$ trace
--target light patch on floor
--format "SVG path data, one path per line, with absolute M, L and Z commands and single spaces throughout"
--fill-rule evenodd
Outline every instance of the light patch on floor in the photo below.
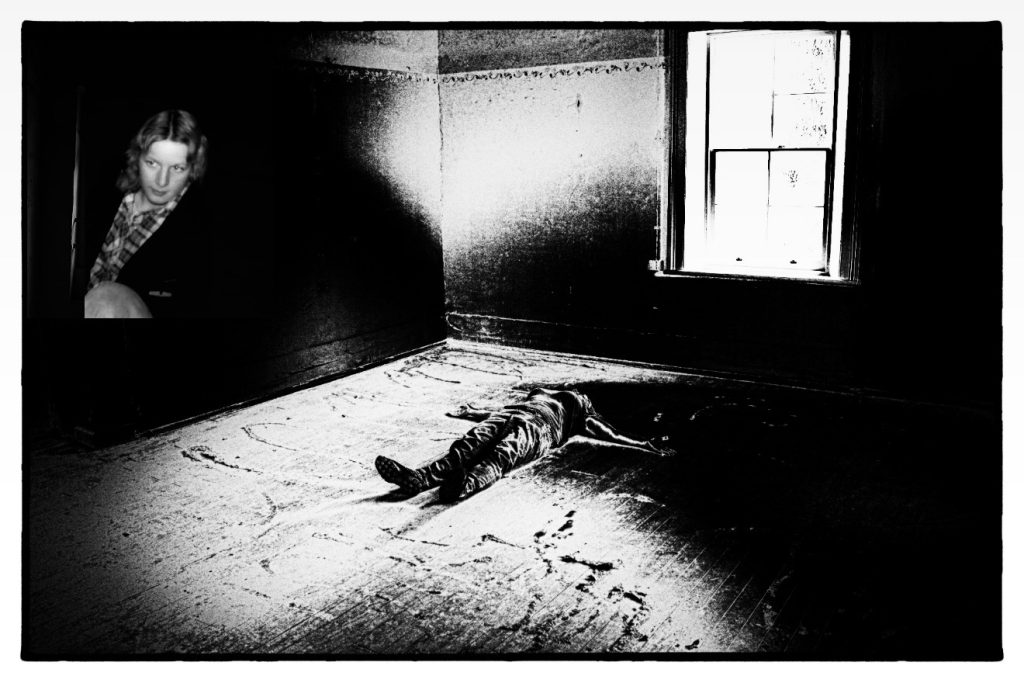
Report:
M 227 413 L 161 435 L 96 452 L 32 457 L 30 520 L 31 627 L 37 642 L 52 644 L 55 653 L 367 653 L 563 651 L 642 651 L 651 628 L 669 620 L 677 603 L 699 608 L 687 622 L 671 621 L 680 641 L 705 637 L 697 581 L 713 571 L 663 535 L 668 516 L 651 517 L 665 506 L 604 475 L 552 469 L 558 454 L 455 506 L 437 503 L 435 490 L 405 500 L 375 474 L 373 459 L 382 453 L 414 467 L 434 459 L 473 424 L 443 414 L 458 405 L 499 406 L 523 398 L 530 386 L 552 386 L 589 380 L 637 381 L 668 373 L 544 354 L 454 344 L 261 404 Z

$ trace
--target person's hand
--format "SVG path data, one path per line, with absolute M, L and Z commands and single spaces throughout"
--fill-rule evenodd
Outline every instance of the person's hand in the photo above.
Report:
M 455 418 L 463 418 L 478 410 L 470 404 L 465 404 L 460 406 L 456 410 L 446 413 L 447 416 Z
M 669 438 L 668 436 L 661 436 L 650 439 L 648 443 L 653 450 L 661 457 L 673 457 L 677 455 L 677 451 L 667 445 Z

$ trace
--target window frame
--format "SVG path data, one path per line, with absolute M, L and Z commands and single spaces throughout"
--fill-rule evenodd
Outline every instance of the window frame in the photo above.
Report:
M 862 80 L 856 64 L 859 36 L 847 27 L 833 24 L 797 24 L 777 26 L 759 26 L 699 25 L 687 28 L 674 28 L 665 30 L 665 105 L 667 150 L 662 226 L 657 235 L 658 257 L 650 266 L 657 276 L 749 280 L 792 280 L 800 282 L 839 285 L 859 284 L 859 242 L 857 238 L 854 205 L 855 156 L 851 143 L 859 123 L 855 106 L 860 99 L 858 81 Z M 798 31 L 803 30 L 836 31 L 837 39 L 836 88 L 837 105 L 833 112 L 833 145 L 831 153 L 844 161 L 843 168 L 837 169 L 833 163 L 827 168 L 826 213 L 831 224 L 823 234 L 826 241 L 825 272 L 748 267 L 733 268 L 725 267 L 683 267 L 686 223 L 687 179 L 686 160 L 688 40 L 693 33 L 767 31 Z M 708 220 L 708 166 L 703 164 L 705 177 L 704 191 L 695 197 Z M 707 154 L 707 116 L 696 124 L 704 129 L 705 154 Z M 845 124 L 841 129 L 836 123 L 841 105 L 845 110 Z M 707 96 L 707 82 L 699 86 Z M 839 247 L 837 256 L 834 251 L 835 244 Z M 834 220 L 839 209 L 839 222 Z

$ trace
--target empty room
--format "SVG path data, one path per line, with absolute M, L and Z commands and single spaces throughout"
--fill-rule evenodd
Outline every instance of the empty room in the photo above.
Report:
M 581 23 L 577 24 L 29 23 L 22 24 L 23 461 L 22 652 L 26 660 L 191 658 L 997 660 L 1002 659 L 1002 26 L 998 23 Z

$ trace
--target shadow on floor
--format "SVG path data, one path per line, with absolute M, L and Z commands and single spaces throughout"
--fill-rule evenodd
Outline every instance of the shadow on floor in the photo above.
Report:
M 666 434 L 679 455 L 668 459 L 576 441 L 563 448 L 551 475 L 567 469 L 603 476 L 613 471 L 620 487 L 673 506 L 680 535 L 728 530 L 732 542 L 745 544 L 754 569 L 785 565 L 790 584 L 776 587 L 804 605 L 804 623 L 790 636 L 813 644 L 767 643 L 764 649 L 784 654 L 790 649 L 817 658 L 914 659 L 1000 659 L 1001 503 L 1000 425 L 994 417 L 978 412 L 756 386 L 722 388 L 684 379 L 675 384 L 594 383 L 574 386 L 591 397 L 597 410 L 615 425 L 642 438 Z

